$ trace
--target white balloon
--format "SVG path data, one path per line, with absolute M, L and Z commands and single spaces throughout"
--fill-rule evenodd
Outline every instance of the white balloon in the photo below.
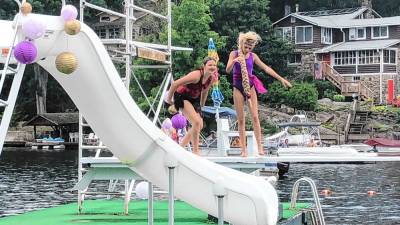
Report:
M 144 181 L 143 181 L 139 183 L 138 183 L 135 188 L 135 190 L 137 198 L 142 199 L 148 199 L 148 184 L 149 186 L 148 182 Z

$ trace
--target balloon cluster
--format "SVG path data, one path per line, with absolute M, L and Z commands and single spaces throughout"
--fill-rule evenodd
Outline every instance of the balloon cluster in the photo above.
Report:
M 81 29 L 81 25 L 79 21 L 76 19 L 78 14 L 77 10 L 74 6 L 70 5 L 66 5 L 62 7 L 61 13 L 61 17 L 65 23 L 64 24 L 64 31 L 69 35 L 75 35 L 79 33 Z M 69 74 L 73 73 L 76 69 L 78 65 L 78 61 L 76 57 L 73 53 L 69 52 L 62 52 L 56 57 L 55 64 L 58 71 L 65 74 Z
M 17 61 L 23 64 L 31 64 L 36 60 L 37 56 L 37 48 L 34 42 L 34 40 L 38 39 L 44 35 L 46 29 L 46 25 L 37 17 L 30 15 L 32 11 L 32 7 L 30 3 L 26 2 L 21 4 L 20 10 L 23 15 L 22 19 L 21 17 L 22 24 L 21 28 L 25 38 L 15 46 L 14 51 L 14 56 Z
M 176 113 L 171 119 L 167 118 L 164 120 L 161 126 L 162 131 L 165 133 L 175 141 L 179 143 L 179 139 L 180 135 L 187 124 L 187 119 L 180 113 Z

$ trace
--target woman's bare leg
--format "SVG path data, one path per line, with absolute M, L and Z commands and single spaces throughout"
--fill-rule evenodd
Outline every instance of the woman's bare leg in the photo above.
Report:
M 188 119 L 191 124 L 191 127 L 183 139 L 182 138 L 181 146 L 186 146 L 191 140 L 192 144 L 193 153 L 197 155 L 200 155 L 199 146 L 199 140 L 200 132 L 203 127 L 203 121 L 201 117 L 195 110 L 193 106 L 189 101 L 185 100 L 184 101 L 184 107 L 182 110 L 184 116 Z
M 251 95 L 249 107 L 250 109 L 253 126 L 253 128 L 255 136 L 257 142 L 257 146 L 259 155 L 264 155 L 264 152 L 263 147 L 261 143 L 261 137 L 262 137 L 261 133 L 261 129 L 259 117 L 258 112 L 258 103 L 257 94 L 254 87 L 251 90 Z
M 238 124 L 239 137 L 240 141 L 241 155 L 243 157 L 247 157 L 248 153 L 247 154 L 246 144 L 245 125 L 245 119 L 244 104 L 245 100 L 242 94 L 238 89 L 234 88 L 233 93 L 234 104 L 237 116 Z

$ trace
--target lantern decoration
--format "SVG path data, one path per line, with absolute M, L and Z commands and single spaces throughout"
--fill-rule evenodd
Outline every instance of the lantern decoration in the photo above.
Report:
M 31 4 L 27 2 L 23 2 L 21 5 L 20 9 L 23 14 L 26 15 L 32 12 L 32 6 Z
M 64 29 L 67 34 L 71 35 L 75 35 L 80 32 L 81 26 L 79 21 L 75 19 L 74 20 L 70 20 L 65 22 Z
M 181 113 L 179 113 L 175 114 L 171 119 L 172 125 L 175 129 L 181 129 L 185 128 L 187 124 L 187 120 L 186 119 Z
M 37 49 L 35 45 L 32 42 L 28 41 L 22 41 L 15 46 L 14 52 L 14 56 L 18 62 L 22 63 L 23 64 L 30 64 L 34 62 L 37 56 Z
M 37 18 L 32 18 L 28 17 L 22 24 L 22 30 L 25 36 L 28 38 L 33 40 L 39 38 L 44 35 L 46 29 L 46 25 L 41 21 Z
M 76 19 L 78 14 L 77 9 L 72 5 L 66 5 L 62 7 L 61 13 L 61 17 L 62 17 L 64 21 L 68 21 Z
M 74 54 L 69 52 L 65 52 L 61 53 L 57 56 L 55 61 L 56 67 L 58 71 L 65 74 L 69 74 L 73 73 L 76 69 L 78 65 L 78 62 Z
M 166 118 L 163 122 L 161 127 L 163 128 L 161 129 L 168 130 L 172 128 L 172 123 L 170 119 L 168 118 Z
M 148 199 L 149 194 L 148 193 L 148 186 L 149 186 L 148 182 L 144 181 L 143 181 L 139 183 L 138 183 L 135 188 L 135 191 L 137 198 L 142 199 Z

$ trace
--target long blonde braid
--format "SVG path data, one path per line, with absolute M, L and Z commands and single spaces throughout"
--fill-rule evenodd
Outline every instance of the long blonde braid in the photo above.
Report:
M 249 97 L 251 96 L 251 89 L 249 79 L 249 75 L 247 69 L 246 61 L 245 56 L 243 53 L 243 46 L 245 41 L 248 40 L 252 40 L 256 43 L 261 40 L 260 36 L 254 32 L 248 31 L 250 32 L 244 33 L 241 32 L 239 35 L 238 42 L 238 60 L 241 68 L 242 80 L 242 84 L 244 92 L 248 98 Z
M 249 79 L 246 62 L 245 57 L 241 49 L 242 48 L 239 48 L 238 53 L 239 60 L 238 60 L 240 64 L 242 77 L 242 85 L 245 93 L 247 97 L 250 97 L 251 95 L 251 90 L 250 86 Z

